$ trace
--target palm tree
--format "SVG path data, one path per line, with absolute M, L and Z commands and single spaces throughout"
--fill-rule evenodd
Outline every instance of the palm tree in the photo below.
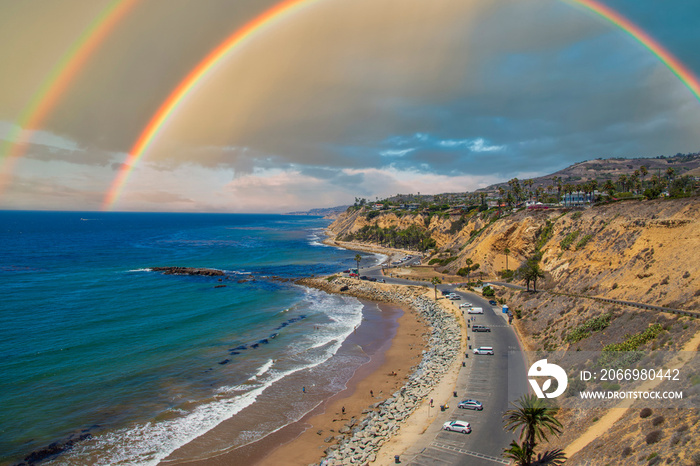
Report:
M 524 461 L 519 464 L 526 465 L 531 465 L 535 447 L 538 441 L 546 441 L 549 434 L 559 435 L 562 431 L 562 424 L 554 416 L 557 410 L 549 407 L 544 400 L 532 394 L 526 394 L 513 403 L 514 408 L 504 412 L 504 419 L 505 429 L 514 432 L 520 430 L 519 437 L 523 443 L 520 452 L 511 445 L 510 451 L 514 454 L 518 454 Z
M 626 174 L 622 174 L 618 177 L 618 181 L 620 184 L 620 190 L 621 192 L 625 192 L 625 188 L 627 184 L 627 176 Z
M 514 439 L 510 445 L 510 447 L 504 450 L 503 455 L 504 457 L 513 461 L 515 465 L 529 465 L 530 458 L 526 455 L 526 450 L 521 447 Z
M 441 282 L 440 278 L 436 277 L 433 277 L 431 281 L 434 287 L 435 299 L 437 302 L 437 284 L 440 284 Z
M 358 254 L 360 253 L 356 254 L 354 258 L 357 264 L 358 275 L 359 277 L 359 273 L 360 269 L 359 264 L 362 258 L 360 254 Z
M 642 165 L 639 169 L 642 181 L 642 186 L 644 182 L 644 179 L 647 175 L 648 174 L 648 170 L 646 166 L 644 165 Z
M 507 246 L 506 248 L 505 246 L 504 253 L 506 257 L 506 271 L 508 271 L 508 257 L 511 251 L 510 250 Z
M 532 263 L 529 268 L 530 268 L 530 276 L 533 282 L 533 292 L 536 292 L 536 283 L 539 278 L 544 278 L 544 273 L 540 267 L 538 262 L 537 262 L 533 260 Z

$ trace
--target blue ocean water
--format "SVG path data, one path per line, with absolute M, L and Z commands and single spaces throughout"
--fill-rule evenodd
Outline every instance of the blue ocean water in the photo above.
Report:
M 320 218 L 273 215 L 213 214 L 35 212 L 0 212 L 0 280 L 0 463 L 14 463 L 54 442 L 64 446 L 67 440 L 88 432 L 92 438 L 75 444 L 54 460 L 61 464 L 151 464 L 254 403 L 263 391 L 327 361 L 362 319 L 362 305 L 353 298 L 333 296 L 272 277 L 291 278 L 336 272 L 354 265 L 354 252 L 319 244 L 328 221 Z M 226 278 L 163 275 L 149 270 L 155 266 L 211 267 L 227 272 Z M 239 443 L 253 440 L 281 423 L 294 421 L 310 407 L 296 402 L 274 426 L 260 426 L 242 431 Z M 330 390 L 335 376 L 326 374 Z

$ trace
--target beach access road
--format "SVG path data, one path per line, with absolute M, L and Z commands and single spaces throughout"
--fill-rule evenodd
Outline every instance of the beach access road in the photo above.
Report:
M 419 441 L 402 455 L 401 463 L 416 466 L 441 464 L 448 465 L 480 465 L 509 464 L 501 455 L 515 437 L 513 433 L 503 430 L 503 413 L 512 407 L 509 402 L 528 392 L 526 364 L 522 350 L 514 331 L 499 308 L 490 306 L 486 300 L 476 294 L 456 292 L 464 299 L 485 310 L 484 314 L 470 315 L 465 312 L 463 317 L 468 325 L 468 355 L 460 372 L 456 388 L 457 396 L 448 402 L 449 409 L 440 413 Z M 440 430 L 444 422 L 457 419 L 471 422 L 472 433 L 466 435 Z M 457 403 L 465 399 L 479 400 L 485 408 L 481 411 L 457 409 Z M 480 346 L 490 346 L 494 348 L 494 355 L 476 355 L 470 350 Z M 472 332 L 472 324 L 485 325 L 491 328 L 491 332 Z M 453 291 L 453 286 L 440 286 L 438 294 L 443 289 Z M 509 357 L 509 352 L 514 352 L 515 357 Z
M 503 414 L 512 407 L 510 403 L 529 390 L 526 364 L 522 348 L 513 329 L 499 307 L 491 306 L 487 300 L 476 294 L 455 291 L 456 285 L 438 285 L 438 299 L 463 317 L 467 325 L 468 345 L 454 390 L 458 394 L 444 399 L 434 399 L 434 407 L 422 406 L 418 410 L 431 410 L 426 417 L 434 419 L 421 436 L 412 440 L 411 446 L 403 451 L 391 452 L 399 455 L 401 464 L 420 466 L 427 465 L 480 465 L 509 464 L 502 456 L 503 451 L 516 436 L 503 428 Z M 451 420 L 464 420 L 470 422 L 472 431 L 469 435 L 441 430 L 443 423 Z M 420 285 L 416 281 L 382 276 L 378 266 L 363 269 L 364 275 L 384 278 L 387 284 L 408 285 Z M 457 404 L 464 399 L 474 399 L 482 402 L 484 407 L 482 411 L 465 410 L 457 408 Z M 457 308 L 458 303 L 466 301 L 484 309 L 484 314 L 470 315 Z M 476 355 L 471 351 L 478 346 L 490 346 L 494 348 L 494 355 Z M 458 293 L 463 300 L 451 302 L 441 294 L 442 290 Z M 472 324 L 485 325 L 491 328 L 491 332 L 472 332 Z M 448 408 L 444 411 L 440 411 L 440 405 L 447 402 Z M 429 283 L 423 283 L 426 287 L 433 288 Z

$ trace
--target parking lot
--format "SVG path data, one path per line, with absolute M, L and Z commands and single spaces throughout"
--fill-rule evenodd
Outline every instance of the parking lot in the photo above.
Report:
M 478 355 L 469 350 L 457 383 L 457 397 L 450 402 L 448 407 L 425 433 L 422 441 L 404 453 L 400 460 L 402 464 L 415 465 L 481 465 L 510 464 L 500 455 L 515 436 L 503 429 L 502 415 L 510 407 L 508 399 L 509 391 L 508 377 L 513 377 L 510 391 L 526 393 L 527 389 L 525 361 L 515 367 L 509 366 L 508 351 L 521 351 L 520 347 L 514 332 L 499 308 L 493 307 L 480 296 L 469 293 L 459 293 L 462 300 L 455 303 L 468 302 L 483 309 L 485 314 L 468 314 L 464 308 L 464 317 L 469 325 L 468 336 L 471 349 L 481 346 L 493 347 L 494 355 Z M 466 434 L 441 430 L 442 424 L 450 420 L 462 420 L 470 423 L 473 432 Z M 465 399 L 479 400 L 483 405 L 483 411 L 457 409 L 457 403 Z M 471 328 L 473 324 L 489 326 L 491 332 L 473 332 Z

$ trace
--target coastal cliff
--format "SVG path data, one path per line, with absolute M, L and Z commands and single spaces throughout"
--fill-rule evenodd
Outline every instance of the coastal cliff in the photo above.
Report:
M 495 286 L 495 299 L 507 305 L 515 315 L 514 325 L 525 348 L 532 351 L 597 351 L 627 344 L 634 336 L 649 333 L 650 337 L 637 348 L 646 352 L 697 351 L 700 340 L 700 264 L 696 258 L 700 247 L 700 200 L 694 198 L 668 200 L 627 201 L 581 209 L 522 210 L 514 212 L 478 211 L 452 213 L 382 212 L 360 209 L 351 210 L 340 216 L 328 229 L 336 240 L 390 247 L 400 231 L 412 228 L 433 240 L 433 246 L 424 250 L 420 278 L 429 280 L 426 268 L 435 276 L 473 282 L 477 279 L 525 286 L 526 282 L 511 273 L 529 260 L 536 260 L 544 276 L 537 281 L 538 293 L 502 286 Z M 566 449 L 588 436 L 589 442 L 569 451 L 569 464 L 615 464 L 636 459 L 643 461 L 656 458 L 677 464 L 694 464 L 700 450 L 700 426 L 696 409 L 651 408 L 639 400 L 628 409 L 565 409 L 560 414 L 565 433 L 545 447 Z M 700 379 L 696 367 L 686 367 L 687 377 L 680 384 L 668 387 L 682 390 L 690 398 L 698 394 Z M 479 263 L 468 279 L 456 274 Z M 607 389 L 601 382 L 589 382 L 587 389 Z M 566 408 L 573 399 L 570 394 L 559 403 Z M 405 269 L 406 276 L 419 270 Z
M 394 212 L 380 213 L 372 218 L 367 210 L 347 211 L 329 226 L 329 230 L 336 239 L 387 246 L 376 234 L 378 229 L 404 231 L 411 227 L 420 230 L 435 241 L 424 260 L 426 266 L 433 260 L 437 273 L 455 274 L 470 263 L 479 265 L 476 273 L 495 281 L 505 269 L 515 270 L 537 251 L 541 252 L 540 265 L 545 274 L 541 287 L 575 294 L 602 295 L 608 298 L 632 301 L 681 309 L 698 309 L 700 301 L 700 265 L 692 252 L 700 250 L 700 201 L 696 198 L 674 200 L 631 201 L 599 206 L 584 210 L 558 209 L 529 211 L 523 210 L 500 217 L 497 212 L 471 212 L 467 214 L 437 215 L 414 213 L 399 215 Z

